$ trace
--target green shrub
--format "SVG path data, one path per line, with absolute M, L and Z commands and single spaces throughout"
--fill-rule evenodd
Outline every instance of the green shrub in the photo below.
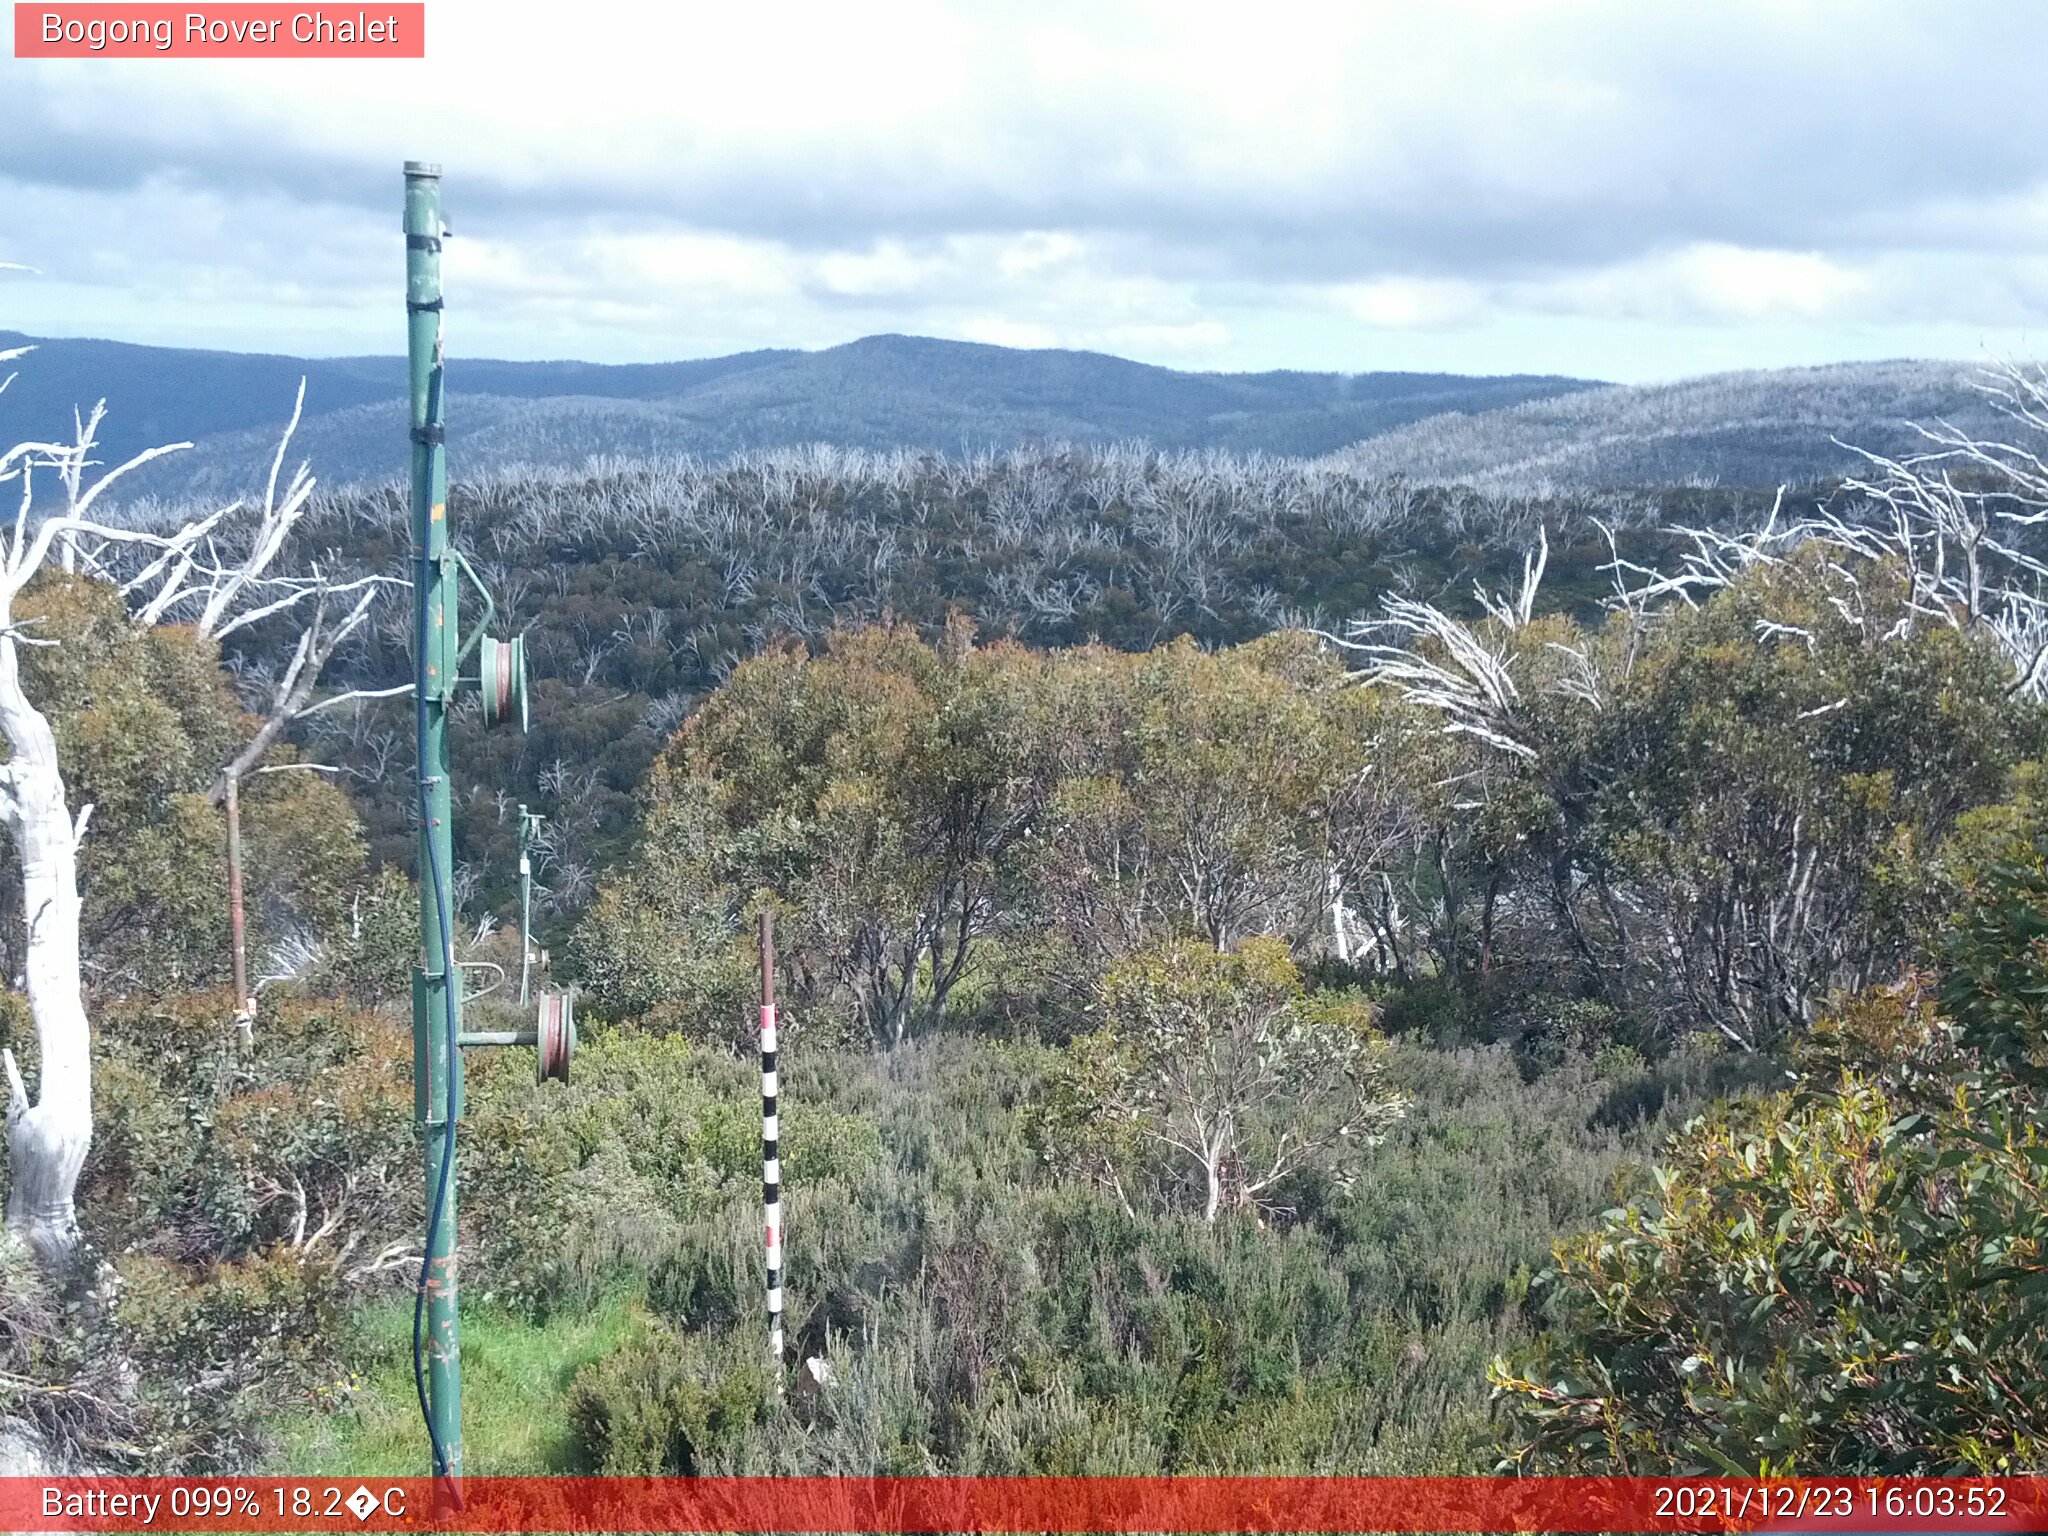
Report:
M 114 1315 L 124 1353 L 139 1370 L 152 1436 L 143 1465 L 156 1472 L 165 1464 L 196 1470 L 231 1470 L 240 1467 L 263 1431 L 263 1419 L 277 1404 L 298 1399 L 329 1377 L 349 1293 L 341 1272 L 324 1256 L 304 1256 L 279 1243 L 243 1258 L 197 1271 L 161 1258 L 132 1254 L 120 1260 L 118 1300 Z
M 240 1259 L 276 1242 L 347 1265 L 376 1253 L 412 1222 L 417 1160 L 411 1124 L 410 1044 L 402 1028 L 382 1015 L 332 1001 L 266 998 L 248 1046 L 239 1038 L 231 995 L 221 991 L 113 1004 L 100 1017 L 94 1141 L 79 1199 L 92 1216 L 92 1236 L 108 1250 L 134 1251 L 197 1264 Z
M 2048 1454 L 2048 1426 L 2015 1386 L 2048 1372 L 2048 1310 L 2039 1299 L 2048 1222 L 2037 1133 L 1965 1093 L 1939 1118 L 1903 1115 L 1880 1088 L 1849 1074 L 1801 1103 L 1782 1096 L 1743 1114 L 1702 1119 L 1666 1151 L 1655 1195 L 1607 1213 L 1594 1233 L 1561 1245 L 1545 1286 L 1553 1332 L 1532 1357 L 1495 1367 L 1518 1465 L 1532 1470 L 1661 1473 L 1966 1475 L 2034 1470 Z
M 119 1393 L 129 1420 L 123 1457 L 153 1470 L 234 1468 L 261 1439 L 268 1412 L 331 1379 L 340 1318 L 351 1299 L 395 1279 L 392 1256 L 405 1250 L 417 1219 L 418 1157 L 411 1126 L 410 1050 L 403 1030 L 384 1016 L 343 1003 L 266 995 L 249 1044 L 240 1039 L 231 995 L 218 991 L 110 1003 L 98 1017 L 94 1144 L 78 1195 L 90 1240 L 111 1259 L 111 1286 L 88 1329 L 110 1370 L 133 1372 L 135 1384 Z
M 577 1054 L 570 1084 L 534 1084 L 529 1052 L 473 1053 L 468 1091 L 469 1151 L 465 1165 L 465 1222 L 479 1243 L 478 1285 L 497 1298 L 534 1312 L 585 1307 L 607 1289 L 687 1262 L 703 1243 L 689 1236 L 722 1219 L 739 1196 L 753 1201 L 757 1226 L 761 1165 L 759 1078 L 753 1065 L 680 1037 L 616 1029 L 592 1041 Z M 867 1170 L 882 1157 L 877 1128 L 860 1117 L 793 1097 L 783 1116 L 783 1156 L 788 1178 L 800 1188 Z
M 1408 985 L 1387 988 L 1377 1001 L 1379 1025 L 1389 1037 L 1409 1036 L 1449 1049 L 1492 1039 L 1486 1012 L 1472 990 L 1441 977 L 1426 977 Z
M 1054 1167 L 1114 1189 L 1121 1203 L 1195 1207 L 1213 1221 L 1224 1211 L 1286 1213 L 1289 1192 L 1307 1182 L 1346 1184 L 1405 1111 L 1405 1100 L 1384 1081 L 1385 1042 L 1374 1027 L 1370 1003 L 1358 990 L 1307 992 L 1285 941 L 1265 936 L 1245 940 L 1233 951 L 1185 939 L 1134 952 L 1108 971 L 1098 995 L 1101 1025 L 1064 1048 L 1051 1062 L 1036 1117 L 1036 1137 Z
M 1623 1159 L 1623 1137 L 1589 1126 L 1605 1086 L 1585 1068 L 1524 1082 L 1507 1047 L 1449 1055 L 1404 1042 L 1390 1048 L 1387 1072 L 1417 1103 L 1355 1184 L 1302 1190 L 1296 1219 L 1264 1229 L 1251 1219 L 1126 1213 L 1113 1194 L 1056 1178 L 1034 1154 L 1025 1129 L 1048 1050 L 939 1038 L 877 1058 L 864 1052 L 792 1062 L 784 1098 L 825 1103 L 877 1129 L 883 1155 L 868 1164 L 785 1186 L 790 1371 L 811 1355 L 829 1359 L 835 1380 L 820 1393 L 793 1386 L 790 1408 L 723 1446 L 720 1465 L 760 1472 L 1063 1474 L 1185 1472 L 1478 1470 L 1489 1453 L 1484 1373 L 1488 1359 L 1524 1334 L 1524 1295 L 1560 1224 L 1599 1208 Z M 649 1283 L 654 1307 L 672 1329 L 744 1359 L 764 1338 L 757 1202 L 748 1187 L 715 1213 L 693 1219 Z
M 369 1002 L 409 999 L 411 973 L 418 960 L 420 912 L 418 890 L 401 871 L 385 865 L 350 898 L 346 923 L 322 966 L 315 982 Z
M 717 1355 L 691 1338 L 663 1328 L 579 1372 L 569 1394 L 569 1416 L 576 1449 L 591 1472 L 607 1476 L 691 1476 L 718 1470 L 763 1414 L 772 1397 L 772 1383 L 758 1353 L 750 1364 Z

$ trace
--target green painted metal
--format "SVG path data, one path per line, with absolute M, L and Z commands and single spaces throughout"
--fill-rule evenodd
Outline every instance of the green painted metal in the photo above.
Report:
M 523 1030 L 464 1030 L 459 1037 L 459 1044 L 465 1048 L 483 1047 L 534 1046 L 538 1039 L 537 1031 Z
M 430 978 L 424 970 L 415 969 L 413 991 L 415 1118 L 429 1133 L 442 1122 L 447 1105 L 446 1078 L 437 1083 L 430 1073 L 430 1054 L 421 1048 L 430 1030 L 439 1032 L 432 1043 L 445 1044 L 445 1024 L 437 1010 L 438 976 Z M 431 1213 L 440 1165 L 430 1154 L 427 1166 L 428 1209 Z M 455 1085 L 455 1113 L 458 1121 L 466 1110 L 466 1087 L 459 1077 Z M 458 1026 L 464 997 L 460 969 L 458 965 L 456 1007 Z M 467 1033 L 458 1029 L 458 1044 L 472 1043 Z
M 460 1019 L 460 971 L 451 965 L 453 856 L 448 718 L 455 691 L 459 636 L 455 563 L 450 554 L 444 424 L 440 243 L 444 233 L 439 166 L 408 161 L 404 174 L 415 615 L 416 705 L 421 811 L 419 855 L 422 963 L 413 982 L 416 1107 L 423 1129 L 429 1226 L 425 1267 L 425 1403 L 437 1478 L 459 1478 L 462 1468 L 459 1303 L 456 1240 L 455 1122 L 461 1106 Z
M 567 1084 L 578 1039 L 574 1018 L 573 994 L 565 992 L 543 992 L 538 999 L 535 1027 L 510 1030 L 463 1030 L 458 1039 L 462 1047 L 533 1047 L 536 1051 L 536 1081 L 543 1084 L 551 1079 Z
M 576 1042 L 572 999 L 566 994 L 542 994 L 533 1030 L 465 1032 L 461 1024 L 463 985 L 455 955 L 449 717 L 461 687 L 477 686 L 485 724 L 528 723 L 524 637 L 500 641 L 484 632 L 497 610 L 490 593 L 450 539 L 445 452 L 440 244 L 443 236 L 438 165 L 406 162 L 405 196 L 416 686 L 420 826 L 421 962 L 413 976 L 415 1108 L 425 1144 L 427 1231 L 415 1341 L 421 1399 L 438 1479 L 458 1479 L 462 1470 L 459 1297 L 456 1243 L 456 1135 L 463 1108 L 463 1047 L 516 1045 L 536 1048 L 538 1078 L 566 1082 Z M 530 946 L 530 846 L 541 819 L 521 808 L 522 946 Z M 459 616 L 459 592 L 464 580 L 482 597 L 483 616 L 466 644 Z M 521 1001 L 527 1001 L 529 963 L 522 958 Z M 473 654 L 479 667 L 474 679 L 459 676 Z
M 465 664 L 484 636 L 496 613 L 496 605 L 488 589 L 459 548 L 451 545 L 449 554 L 457 570 L 483 599 L 485 610 L 471 638 L 458 646 L 454 665 L 458 668 Z M 450 598 L 454 602 L 457 589 L 451 589 Z

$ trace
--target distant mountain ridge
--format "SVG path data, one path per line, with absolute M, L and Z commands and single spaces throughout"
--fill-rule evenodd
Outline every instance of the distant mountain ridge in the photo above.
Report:
M 2003 423 L 1974 384 L 1982 370 L 1967 363 L 1898 361 L 1723 374 L 1652 386 L 1617 386 L 1561 376 L 1278 372 L 1239 374 L 1181 372 L 1110 356 L 883 335 L 816 352 L 765 350 L 673 363 L 634 365 L 451 359 L 448 440 L 457 475 L 525 467 L 576 468 L 594 458 L 704 456 L 818 442 L 868 449 L 910 448 L 954 454 L 1034 443 L 1143 441 L 1158 447 L 1325 458 L 1357 472 L 1515 492 L 1566 492 L 1691 483 L 1759 487 L 1837 477 L 1861 462 L 1845 444 L 1898 455 L 1920 444 L 1910 424 L 1944 419 L 1984 436 Z M 134 477 L 137 493 L 231 498 L 260 484 L 301 375 L 307 379 L 307 413 L 293 448 L 330 487 L 395 479 L 404 466 L 404 361 L 397 357 L 311 359 L 53 339 L 15 365 L 24 376 L 0 398 L 0 442 L 69 432 L 72 407 L 109 400 L 104 440 L 109 460 L 159 442 L 191 439 L 199 445 Z M 32 340 L 0 331 L 0 349 Z
M 1333 461 L 1364 474 L 1399 474 L 1428 483 L 1455 483 L 1521 493 L 1706 483 L 1757 487 L 1824 480 L 1868 466 L 1855 448 L 1895 457 L 1927 448 L 1915 425 L 1945 421 L 1977 437 L 2005 436 L 2012 426 L 1981 390 L 1988 364 L 1895 360 L 1711 375 L 1654 386 L 1609 386 L 1473 414 L 1446 413 L 1382 433 L 1332 455 Z
M 761 351 L 675 363 L 634 365 L 451 359 L 448 443 L 459 474 L 523 464 L 574 466 L 594 456 L 704 454 L 814 442 L 875 449 L 909 447 L 954 453 L 1032 442 L 1145 440 L 1158 446 L 1315 456 L 1444 411 L 1481 411 L 1594 387 L 1594 381 L 1548 376 L 1471 377 L 1451 374 L 1189 373 L 1095 353 L 1018 349 L 889 334 L 817 352 Z M 0 347 L 35 343 L 15 387 L 0 397 L 0 438 L 68 432 L 72 408 L 105 396 L 110 407 L 103 441 L 111 458 L 163 441 L 192 440 L 199 446 L 138 478 L 155 493 L 241 494 L 262 475 L 302 374 L 307 380 L 307 412 L 294 448 L 330 486 L 387 479 L 404 463 L 402 358 L 313 359 L 152 347 L 97 340 L 42 340 L 0 332 Z

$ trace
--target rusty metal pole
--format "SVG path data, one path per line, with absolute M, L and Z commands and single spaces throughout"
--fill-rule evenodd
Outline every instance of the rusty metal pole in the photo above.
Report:
M 784 1312 L 783 1307 L 783 1226 L 779 1150 L 777 1013 L 774 986 L 774 944 L 772 911 L 764 905 L 759 915 L 759 951 L 761 978 L 760 1049 L 763 1114 L 763 1189 L 766 1256 L 766 1302 L 769 1326 L 769 1358 L 778 1397 L 783 1393 Z
M 246 957 L 244 888 L 241 849 L 238 776 L 230 775 L 227 780 L 225 804 L 233 983 L 236 1005 L 236 1020 L 245 1040 L 253 1039 L 251 1024 L 254 1011 L 248 988 Z

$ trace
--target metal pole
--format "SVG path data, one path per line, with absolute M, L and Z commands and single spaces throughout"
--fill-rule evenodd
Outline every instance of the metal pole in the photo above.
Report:
M 440 254 L 443 226 L 438 165 L 407 161 L 404 172 L 415 616 L 416 710 L 420 812 L 421 966 L 414 979 L 415 1110 L 424 1130 L 428 1225 L 415 1324 L 416 1365 L 437 1480 L 458 1478 L 462 1467 L 454 1125 L 460 1112 L 461 1075 L 459 970 L 453 965 L 451 797 L 448 728 L 457 646 L 455 569 L 449 554 L 443 414 Z
M 530 1001 L 530 977 L 533 954 L 530 917 L 531 899 L 531 869 L 530 848 L 540 817 L 529 812 L 525 804 L 519 806 L 519 866 L 521 907 L 520 936 L 522 951 L 518 1000 L 523 1006 Z
M 766 1249 L 766 1299 L 769 1327 L 769 1357 L 778 1397 L 783 1393 L 783 1240 L 779 1156 L 777 1016 L 774 989 L 774 948 L 772 911 L 764 906 L 759 915 L 759 948 L 762 994 L 760 1013 L 760 1052 L 763 1111 L 763 1188 Z

